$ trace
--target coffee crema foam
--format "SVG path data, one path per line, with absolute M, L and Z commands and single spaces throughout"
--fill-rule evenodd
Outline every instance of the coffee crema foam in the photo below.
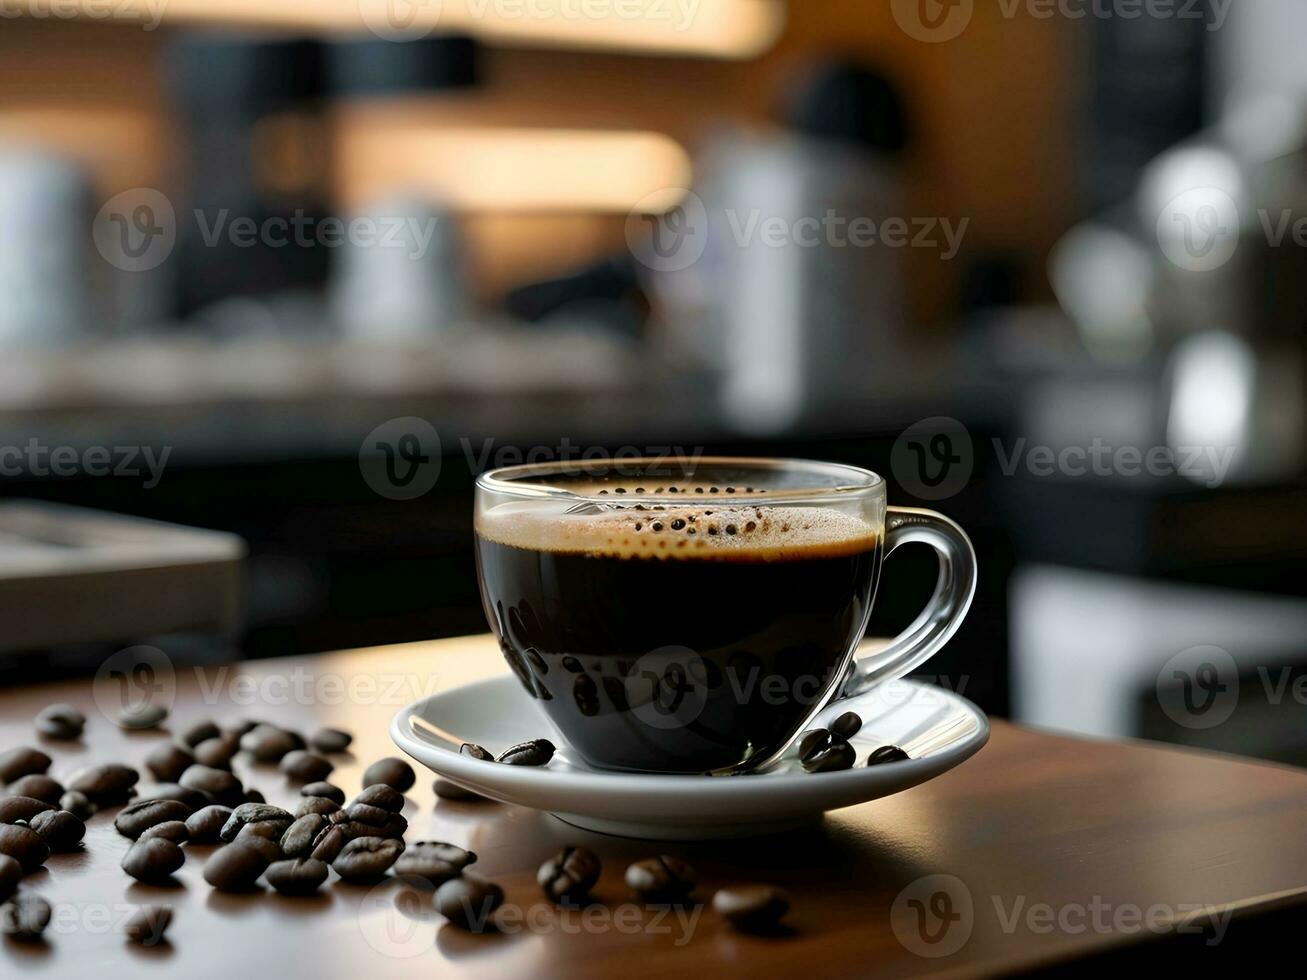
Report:
M 878 542 L 877 529 L 863 518 L 834 509 L 804 506 L 780 507 L 764 504 L 700 498 L 691 503 L 671 500 L 655 503 L 600 505 L 597 513 L 560 513 L 558 501 L 534 503 L 506 503 L 477 515 L 475 530 L 482 538 L 505 546 L 561 554 L 581 554 L 595 557 L 692 560 L 776 561 L 846 556 L 873 550 Z

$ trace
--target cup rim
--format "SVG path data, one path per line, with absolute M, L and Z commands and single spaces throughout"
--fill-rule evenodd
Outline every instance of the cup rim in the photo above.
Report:
M 680 463 L 696 466 L 706 465 L 762 470 L 804 469 L 846 475 L 849 481 L 830 486 L 766 491 L 765 503 L 772 504 L 779 501 L 789 504 L 856 499 L 883 493 L 886 481 L 871 470 L 849 464 L 802 459 L 794 457 L 688 456 L 644 457 L 616 459 L 558 460 L 501 467 L 481 473 L 475 480 L 478 490 L 525 500 L 567 500 L 611 505 L 616 502 L 612 496 L 580 493 L 562 487 L 539 483 L 529 484 L 517 482 L 525 477 L 624 466 L 635 468 L 645 465 L 675 466 Z M 671 495 L 627 493 L 619 499 L 623 505 L 651 501 L 665 504 Z M 759 502 L 757 497 L 742 497 L 741 500 Z

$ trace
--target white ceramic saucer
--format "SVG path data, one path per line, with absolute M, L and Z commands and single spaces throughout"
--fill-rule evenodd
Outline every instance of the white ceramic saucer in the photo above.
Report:
M 859 765 L 847 771 L 808 774 L 799 766 L 794 747 L 771 771 L 732 777 L 631 774 L 595 769 L 579 759 L 514 677 L 507 675 L 445 691 L 402 710 L 391 723 L 391 737 L 402 750 L 443 777 L 496 800 L 547 811 L 576 826 L 608 834 L 648 839 L 693 840 L 778 832 L 817 819 L 823 812 L 884 797 L 927 781 L 962 763 L 986 743 L 990 729 L 985 714 L 964 698 L 936 686 L 896 680 L 829 708 L 818 719 L 824 725 L 846 710 L 857 711 L 864 723 L 853 740 Z M 515 743 L 546 736 L 559 748 L 547 767 L 520 767 L 476 760 L 458 753 L 462 741 L 475 742 L 497 753 Z M 875 747 L 894 744 L 908 751 L 910 760 L 866 768 L 865 759 Z

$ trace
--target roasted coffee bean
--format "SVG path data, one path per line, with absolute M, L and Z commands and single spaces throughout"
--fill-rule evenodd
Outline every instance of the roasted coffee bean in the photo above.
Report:
M 224 736 L 233 737 L 238 741 L 246 734 L 263 723 L 252 719 L 245 719 L 240 721 L 222 724 L 220 728 Z
M 314 843 L 329 823 L 325 816 L 311 813 L 297 818 L 284 833 L 280 840 L 280 845 L 283 852 L 289 858 L 305 857 L 311 854 Z
M 261 848 L 244 840 L 219 848 L 204 865 L 203 877 L 213 887 L 221 891 L 243 891 L 251 888 L 272 862 Z
M 122 729 L 136 731 L 153 729 L 159 726 L 168 716 L 168 710 L 165 706 L 148 703 L 140 703 L 125 708 L 118 712 L 114 719 L 115 723 Z
M 308 857 L 304 857 L 275 862 L 266 869 L 266 881 L 281 894 L 295 896 L 311 894 L 317 891 L 328 876 L 328 866 L 321 861 Z
M 193 811 L 198 810 L 212 803 L 212 797 L 207 793 L 197 789 L 182 786 L 172 783 L 160 783 L 146 788 L 140 795 L 140 801 L 153 800 L 173 800 L 184 804 Z
M 851 768 L 856 760 L 856 752 L 851 745 L 838 736 L 832 735 L 829 740 L 812 748 L 807 754 L 802 756 L 800 761 L 807 772 L 813 773 L 837 771 Z
M 251 837 L 258 837 L 279 842 L 285 831 L 290 828 L 279 821 L 264 821 L 260 822 L 248 823 L 241 826 L 236 836 L 237 841 Z
M 826 729 L 814 729 L 803 733 L 798 742 L 798 754 L 801 760 L 812 753 L 819 747 L 828 744 L 831 738 L 831 733 Z
M 220 736 L 204 740 L 194 747 L 193 753 L 196 763 L 212 768 L 229 770 L 234 756 L 239 747 L 238 743 Z
M 464 868 L 476 861 L 476 854 L 452 844 L 435 841 L 421 841 L 408 846 L 395 864 L 394 869 L 397 876 L 417 876 L 428 880 L 437 885 L 460 874 Z
M 164 883 L 185 863 L 185 855 L 181 848 L 174 842 L 161 837 L 154 837 L 136 841 L 131 845 L 122 861 L 122 869 L 133 878 L 146 883 Z
M 138 840 L 160 837 L 178 844 L 182 844 L 188 842 L 190 838 L 186 823 L 180 820 L 171 820 L 151 826 L 142 832 Z
M 17 895 L 0 907 L 0 929 L 7 935 L 17 940 L 29 942 L 39 940 L 48 926 L 52 916 L 52 909 L 50 903 L 39 895 L 29 892 L 25 892 Z
M 259 724 L 241 737 L 240 744 L 241 749 L 250 753 L 257 762 L 278 762 L 289 752 L 303 748 L 302 739 L 293 733 L 267 724 Z
M 196 722 L 185 728 L 180 736 L 180 741 L 187 746 L 194 749 L 204 742 L 213 739 L 220 738 L 222 734 L 221 730 L 217 724 L 211 720 L 205 719 Z
M 2 824 L 0 828 L 0 854 L 7 855 L 19 862 L 25 873 L 30 873 L 43 865 L 50 855 L 50 847 L 41 835 L 29 827 L 15 824 Z
M 23 875 L 22 865 L 14 858 L 5 854 L 0 854 L 0 901 L 6 899 L 16 890 Z
M 766 885 L 740 885 L 718 890 L 713 897 L 712 905 L 716 913 L 737 929 L 748 932 L 768 932 L 777 928 L 780 918 L 790 909 L 790 898 L 784 890 Z
M 504 764 L 523 766 L 543 766 L 549 762 L 555 751 L 555 747 L 549 740 L 541 738 L 525 742 L 512 746 L 506 750 L 498 757 L 497 761 Z
M 339 825 L 332 825 L 321 831 L 314 842 L 310 857 L 331 864 L 351 839 L 350 834 Z
M 318 797 L 327 799 L 339 805 L 343 805 L 345 801 L 345 794 L 342 789 L 328 782 L 322 781 L 309 782 L 299 789 L 302 797 Z
M 179 782 L 183 787 L 205 793 L 213 802 L 229 806 L 239 806 L 244 802 L 245 790 L 239 778 L 228 770 L 210 767 L 198 763 L 188 768 L 182 775 Z
M 245 793 L 244 802 L 251 803 L 266 803 L 266 798 L 262 792 L 255 788 L 248 788 Z
M 52 806 L 56 805 L 65 791 L 63 786 L 52 778 L 44 774 L 29 774 L 14 781 L 8 788 L 9 792 L 18 797 L 25 797 L 39 800 Z
M 481 746 L 474 743 L 463 743 L 460 748 L 460 754 L 483 761 L 496 761 L 493 753 Z
M 114 823 L 115 828 L 122 835 L 132 839 L 138 838 L 147 829 L 161 823 L 178 820 L 185 821 L 192 813 L 191 809 L 184 804 L 174 800 L 142 800 L 129 805 L 120 811 L 115 818 Z
M 654 903 L 674 903 L 686 900 L 700 881 L 700 876 L 692 867 L 682 860 L 665 855 L 632 863 L 626 870 L 625 881 L 634 894 L 645 902 Z
M 408 828 L 408 820 L 401 814 L 390 814 L 386 822 L 375 832 L 379 836 L 395 839 L 402 839 Z
M 139 779 L 139 774 L 135 769 L 119 764 L 104 764 L 81 770 L 68 780 L 67 788 L 84 794 L 93 803 L 100 805 L 109 805 L 126 800 Z
M 40 835 L 53 852 L 66 852 L 76 849 L 85 835 L 85 826 L 83 821 L 70 812 L 63 810 L 48 810 L 35 815 L 29 822 L 30 827 Z
M 294 814 L 296 818 L 309 814 L 319 814 L 327 817 L 341 810 L 340 805 L 333 801 L 324 797 L 311 797 L 302 798 Z
M 403 808 L 406 799 L 402 793 L 383 783 L 377 783 L 364 788 L 354 800 L 354 804 L 361 804 L 380 808 L 392 813 L 399 813 Z
M 128 920 L 123 927 L 124 934 L 129 940 L 142 946 L 151 947 L 157 945 L 164 940 L 164 935 L 171 923 L 173 914 L 171 908 L 164 906 L 141 906 Z
M 279 768 L 290 779 L 303 782 L 312 782 L 324 780 L 334 770 L 334 764 L 329 760 L 308 750 L 293 750 L 285 755 L 280 761 Z
M 0 824 L 12 824 L 21 821 L 30 822 L 33 817 L 40 813 L 55 809 L 51 805 L 39 800 L 22 796 L 13 796 L 0 799 Z
M 294 819 L 290 813 L 279 807 L 264 803 L 245 803 L 236 807 L 220 832 L 221 839 L 228 842 L 233 841 L 245 825 L 266 822 L 280 825 L 276 832 L 278 838 L 290 825 Z
M 491 917 L 503 902 L 504 896 L 502 888 L 493 882 L 471 873 L 464 873 L 458 877 L 446 881 L 437 888 L 433 901 L 434 909 L 456 926 L 471 931 L 482 932 L 490 922 Z
M 322 728 L 313 733 L 309 739 L 309 745 L 315 750 L 322 753 L 342 753 L 346 751 L 352 742 L 352 735 L 342 730 L 333 728 Z
M 597 856 L 586 848 L 568 846 L 542 864 L 538 870 L 537 881 L 547 897 L 552 901 L 567 903 L 578 902 L 587 896 L 598 880 L 601 872 L 601 863 Z
M 857 713 L 849 711 L 842 714 L 832 722 L 829 728 L 832 733 L 846 740 L 851 739 L 861 728 L 863 722 Z
M 356 802 L 347 807 L 345 812 L 350 820 L 376 827 L 383 826 L 391 815 L 390 811 L 363 803 Z
M 867 762 L 867 766 L 874 766 L 883 764 L 908 760 L 909 756 L 901 747 L 890 745 L 886 745 L 875 749 L 870 755 Z
M 375 762 L 366 769 L 363 775 L 362 784 L 365 788 L 375 784 L 384 784 L 402 793 L 411 788 L 417 779 L 415 773 L 410 765 L 401 759 L 393 757 L 388 757 Z
M 60 799 L 58 807 L 69 812 L 84 821 L 96 812 L 96 808 L 83 793 L 75 791 L 66 791 Z
M 233 813 L 232 809 L 219 805 L 209 805 L 193 813 L 185 822 L 191 843 L 209 843 L 218 841 L 221 830 Z
M 278 840 L 263 837 L 256 834 L 243 833 L 237 837 L 236 842 L 255 849 L 264 856 L 268 863 L 285 859 L 286 855 L 282 851 Z
M 377 880 L 394 864 L 404 850 L 402 841 L 372 836 L 357 838 L 346 843 L 332 863 L 332 867 L 342 879 L 352 882 L 365 882 Z
M 9 783 L 29 774 L 39 774 L 47 772 L 51 763 L 51 758 L 39 750 L 28 747 L 19 747 L 0 753 L 0 782 Z
M 152 749 L 146 757 L 144 765 L 158 782 L 175 783 L 186 770 L 197 760 L 189 749 L 170 742 L 165 742 Z
M 468 802 L 482 801 L 488 798 L 449 780 L 442 778 L 436 778 L 433 784 L 433 791 L 438 798 L 449 801 Z
M 44 737 L 59 740 L 75 740 L 82 735 L 86 722 L 84 714 L 72 706 L 64 703 L 47 705 L 35 717 L 35 727 L 37 732 Z
M 329 823 L 333 825 L 346 823 L 350 822 L 348 814 L 343 808 L 341 808 L 328 814 Z

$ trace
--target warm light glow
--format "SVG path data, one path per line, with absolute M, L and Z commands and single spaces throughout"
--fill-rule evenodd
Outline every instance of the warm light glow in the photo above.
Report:
M 139 22 L 152 28 L 164 23 L 202 22 L 293 27 L 363 33 L 369 30 L 401 40 L 432 33 L 469 33 L 488 42 L 512 45 L 574 47 L 729 58 L 755 57 L 773 46 L 785 25 L 785 0 L 311 0 L 123 0 L 107 5 L 96 0 L 76 0 L 82 19 L 115 19 Z M 68 0 L 22 0 L 17 5 L 34 17 L 68 16 Z
M 461 210 L 493 212 L 534 211 L 604 211 L 624 213 L 652 193 L 689 185 L 691 166 L 687 153 L 672 139 L 657 133 L 572 130 L 399 127 L 369 127 L 343 140 L 337 152 L 341 193 L 347 205 L 362 206 L 400 194 L 415 194 Z

